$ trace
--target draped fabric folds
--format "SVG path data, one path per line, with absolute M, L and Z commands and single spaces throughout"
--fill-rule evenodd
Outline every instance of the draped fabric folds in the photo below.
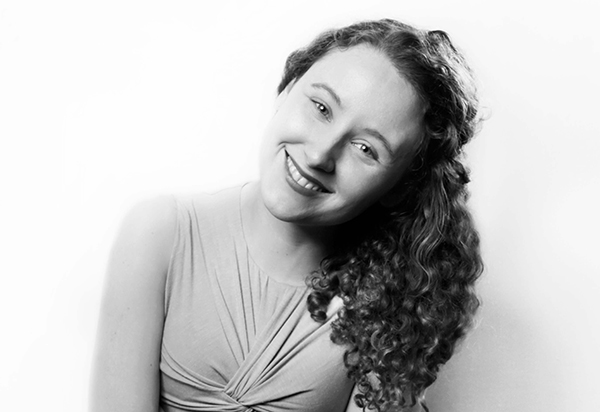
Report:
M 243 234 L 240 210 L 240 187 L 208 195 L 178 200 L 178 228 L 167 279 L 165 301 L 165 321 L 161 357 L 161 407 L 164 412 L 194 411 L 269 412 L 292 411 L 316 411 L 329 412 L 344 411 L 353 383 L 347 378 L 343 360 L 344 348 L 330 342 L 331 323 L 343 303 L 336 297 L 330 305 L 327 321 L 323 324 L 312 321 L 306 308 L 306 299 L 310 291 L 306 286 L 282 283 L 262 272 L 249 255 Z

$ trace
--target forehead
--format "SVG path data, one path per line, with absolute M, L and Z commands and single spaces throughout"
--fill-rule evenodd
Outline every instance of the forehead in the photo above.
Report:
M 306 89 L 317 83 L 325 83 L 340 96 L 342 112 L 362 127 L 376 129 L 388 138 L 393 147 L 399 146 L 406 140 L 418 134 L 422 115 L 421 102 L 414 88 L 398 71 L 384 53 L 368 45 L 360 45 L 345 49 L 333 49 L 316 62 L 311 67 L 299 81 Z

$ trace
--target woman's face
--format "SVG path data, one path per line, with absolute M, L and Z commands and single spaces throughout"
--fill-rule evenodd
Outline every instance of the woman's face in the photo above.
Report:
M 419 142 L 421 133 L 422 105 L 413 87 L 402 77 L 383 53 L 369 46 L 361 45 L 344 50 L 335 49 L 320 59 L 299 79 L 288 86 L 278 97 L 276 112 L 267 128 L 261 152 L 261 193 L 265 205 L 272 215 L 281 220 L 304 225 L 330 226 L 349 221 L 380 199 L 396 184 L 411 161 Z

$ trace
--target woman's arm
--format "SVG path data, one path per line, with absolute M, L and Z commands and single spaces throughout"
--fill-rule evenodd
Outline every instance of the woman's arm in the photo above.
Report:
M 147 412 L 158 411 L 160 350 L 163 327 L 165 280 L 176 229 L 176 211 L 174 201 L 170 198 L 158 198 L 137 204 L 126 216 L 113 248 L 109 261 L 102 302 L 96 344 L 90 402 L 91 412 Z

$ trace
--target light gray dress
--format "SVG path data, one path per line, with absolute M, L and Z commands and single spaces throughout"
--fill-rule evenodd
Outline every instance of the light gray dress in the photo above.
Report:
M 342 305 L 340 298 L 334 298 L 329 308 L 327 321 L 323 324 L 312 321 L 306 307 L 306 299 L 311 289 L 305 286 L 281 283 L 260 270 L 251 258 L 243 235 L 240 208 L 241 187 L 178 201 L 178 227 L 167 278 L 165 302 L 165 322 L 160 364 L 161 378 L 160 402 L 163 411 L 255 411 L 260 412 L 301 411 L 344 412 L 353 384 L 347 377 L 343 361 L 344 348 L 330 341 L 331 322 Z

